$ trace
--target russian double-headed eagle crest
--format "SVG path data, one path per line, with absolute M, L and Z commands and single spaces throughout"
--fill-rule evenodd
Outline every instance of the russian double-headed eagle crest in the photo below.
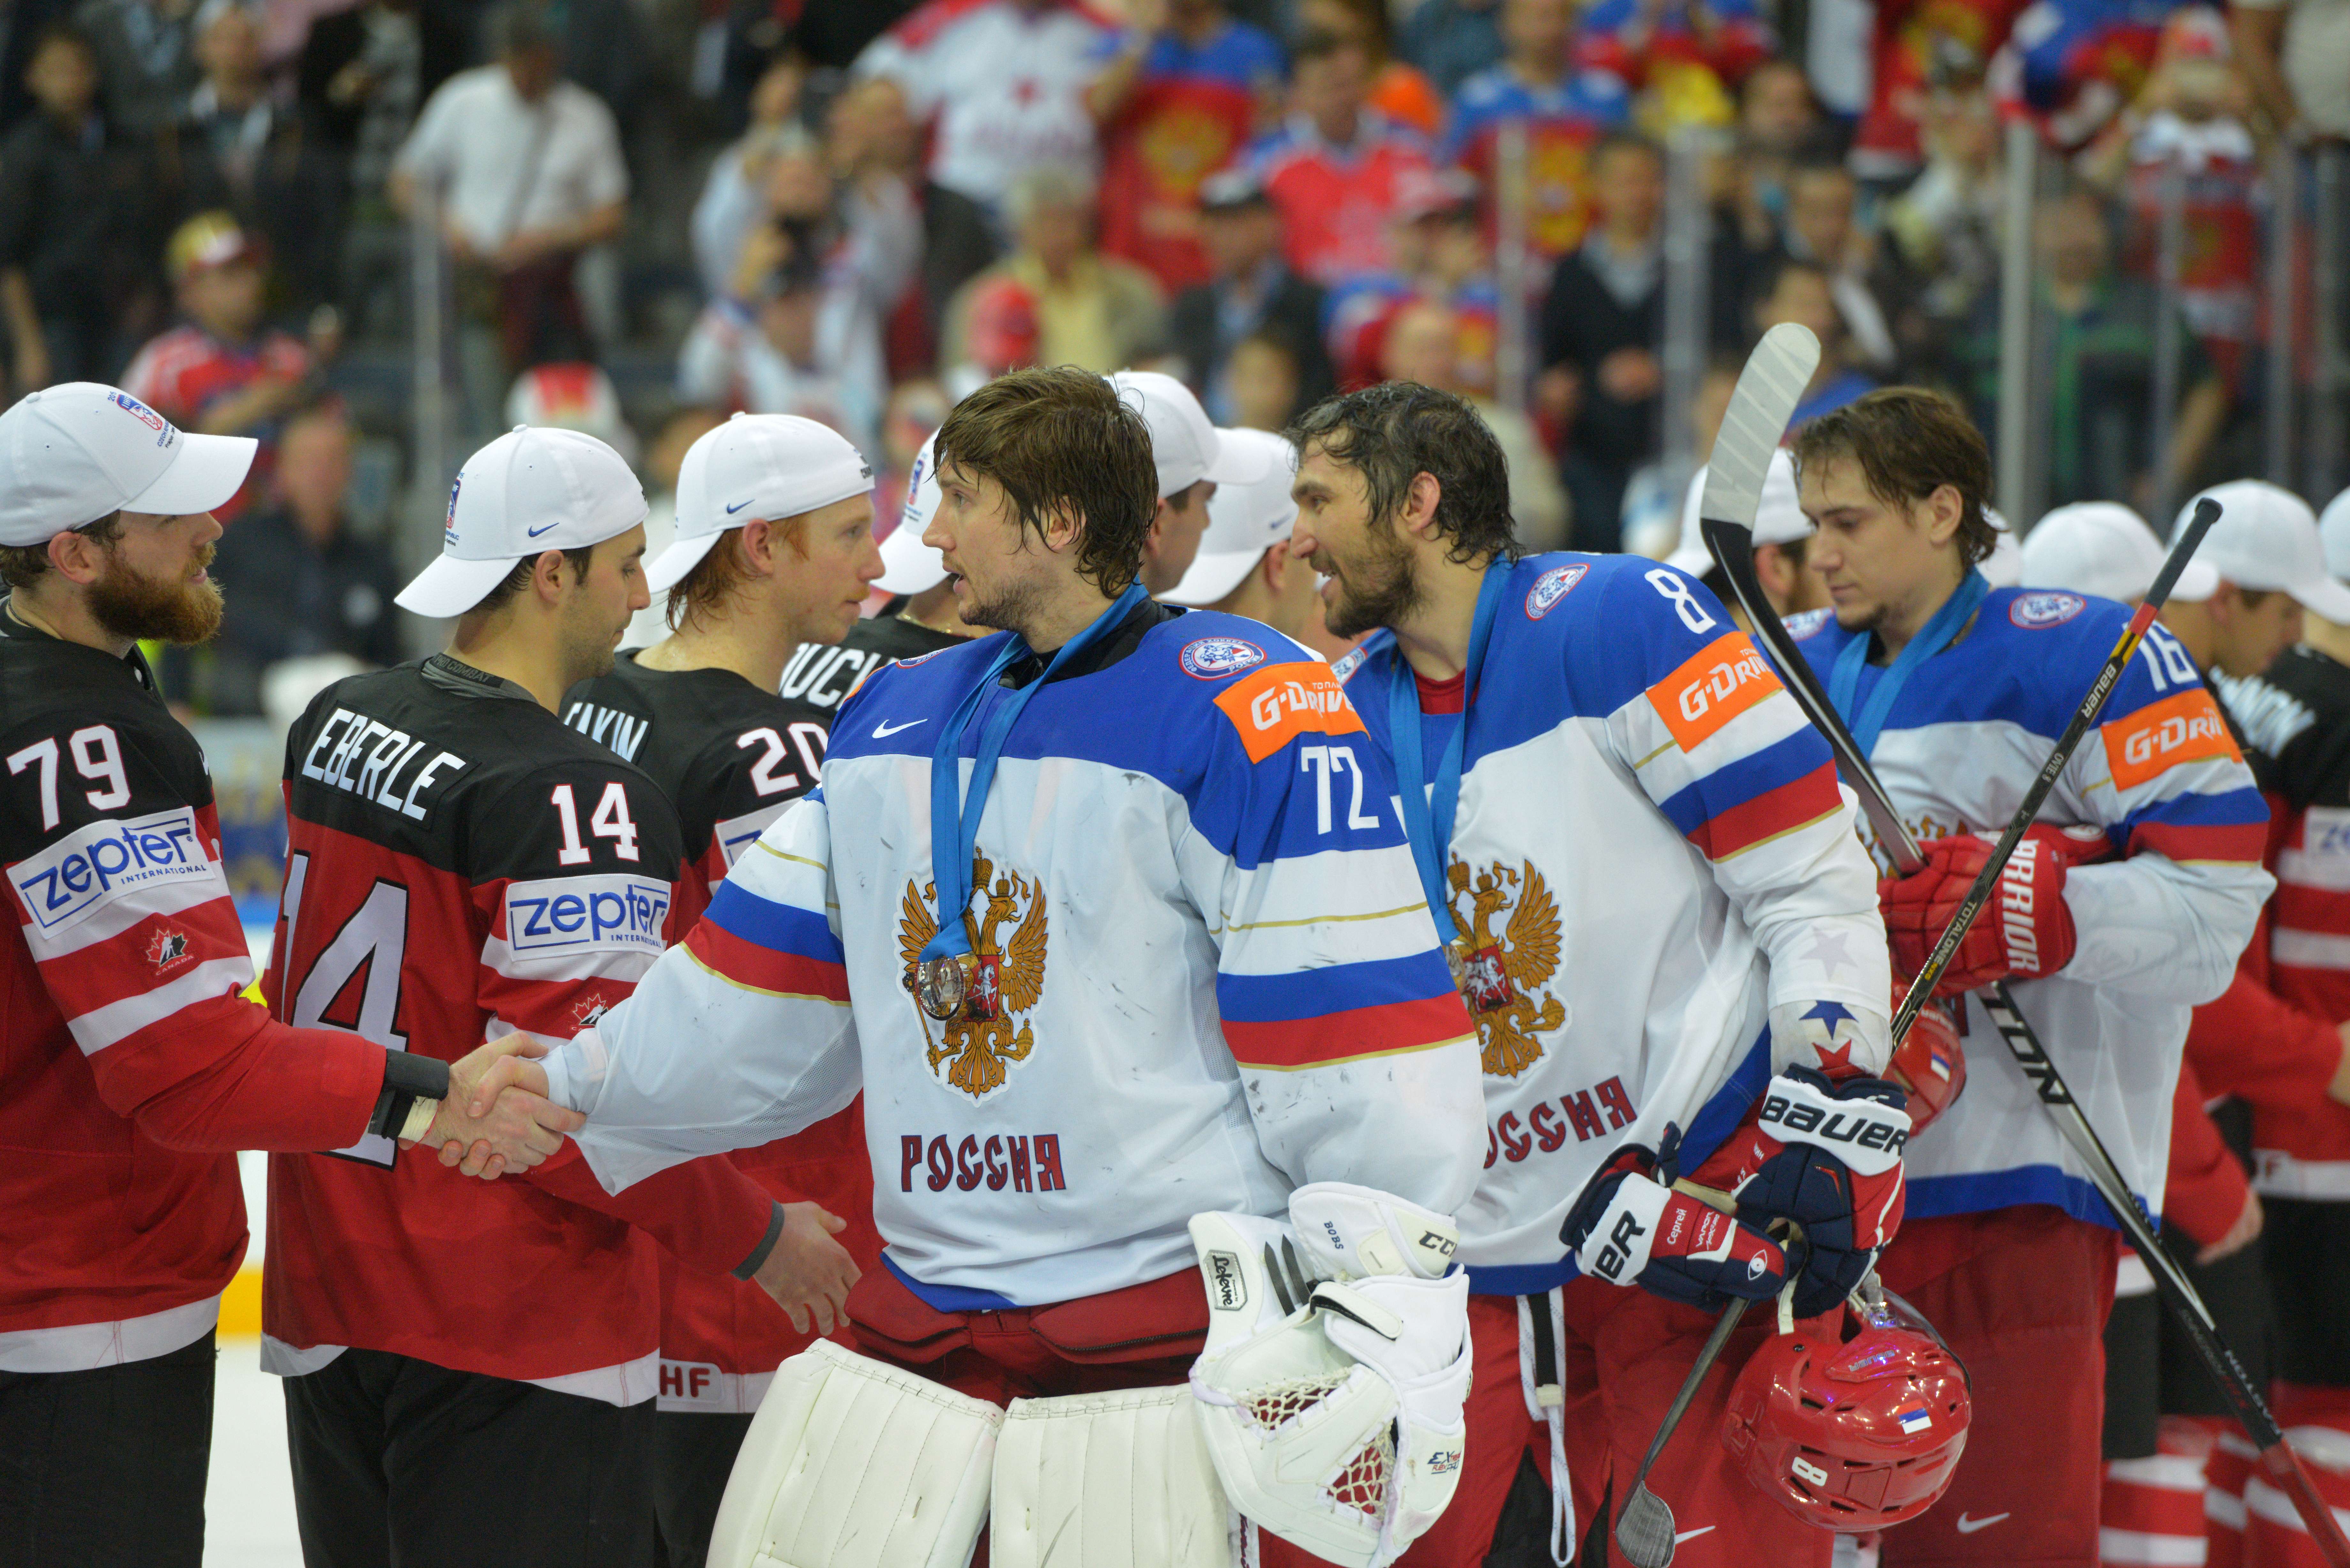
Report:
M 1538 1036 L 1565 1025 L 1567 1010 L 1546 989 L 1561 961 L 1561 924 L 1556 904 L 1543 877 L 1527 860 L 1515 871 L 1496 861 L 1480 871 L 1454 857 L 1448 871 L 1449 905 L 1464 947 L 1461 993 L 1474 1015 L 1481 1040 L 1484 1073 L 1513 1079 L 1540 1059 L 1544 1049 Z M 1498 936 L 1493 927 L 1506 911 L 1507 925 Z
M 935 1075 L 945 1062 L 944 1083 L 978 1101 L 1006 1083 L 1008 1064 L 1025 1060 L 1034 1044 L 1032 1028 L 1020 1017 L 1035 1006 L 1041 995 L 1047 946 L 1046 902 L 1040 882 L 1006 870 L 1001 877 L 987 857 L 975 856 L 972 886 L 985 901 L 981 912 L 962 914 L 974 961 L 966 998 L 955 1016 L 942 1023 L 938 1039 L 931 1036 L 931 1019 L 917 1004 L 916 1014 L 922 1018 L 930 1066 Z M 900 937 L 907 990 L 918 995 L 920 955 L 936 931 L 934 882 L 918 888 L 910 877 L 901 909 Z

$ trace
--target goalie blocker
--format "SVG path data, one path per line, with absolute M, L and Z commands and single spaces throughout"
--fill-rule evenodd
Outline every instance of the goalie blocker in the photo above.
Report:
M 1444 1511 L 1460 1474 L 1470 1362 L 1466 1274 L 1453 1267 L 1454 1222 L 1367 1189 L 1331 1181 L 1294 1192 L 1288 1222 L 1237 1213 L 1200 1214 L 1191 1223 L 1206 1291 L 1184 1316 L 1208 1319 L 1188 1379 L 993 1401 L 964 1390 L 1002 1378 L 1006 1362 L 1062 1368 L 1030 1386 L 1075 1388 L 1116 1378 L 1167 1380 L 1172 1357 L 1111 1345 L 1081 1349 L 1055 1341 L 1073 1325 L 1044 1322 L 1076 1308 L 1174 1308 L 1160 1285 L 1191 1286 L 1191 1275 L 1039 1312 L 966 1314 L 941 1337 L 987 1334 L 984 1357 L 882 1341 L 858 1317 L 859 1342 L 890 1357 L 873 1360 L 821 1341 L 781 1368 L 741 1450 L 710 1544 L 709 1568 L 952 1568 L 968 1561 L 984 1522 L 994 1568 L 1035 1568 L 1047 1561 L 1114 1562 L 1138 1568 L 1236 1568 L 1244 1562 L 1385 1568 Z M 1007 1357 L 1005 1339 L 1023 1337 L 1033 1354 Z

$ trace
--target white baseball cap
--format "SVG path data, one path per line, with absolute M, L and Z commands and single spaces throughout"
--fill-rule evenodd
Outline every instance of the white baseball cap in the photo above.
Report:
M 1290 493 L 1297 460 L 1294 447 L 1282 436 L 1252 430 L 1220 430 L 1217 433 L 1226 452 L 1240 448 L 1261 453 L 1267 470 L 1260 478 L 1244 483 L 1220 484 L 1208 504 L 1208 523 L 1192 564 L 1176 587 L 1157 597 L 1166 602 L 1190 607 L 1207 607 L 1221 601 L 1245 579 L 1272 545 L 1291 538 L 1299 507 Z
M 257 449 L 254 438 L 184 433 L 140 401 L 113 386 L 71 381 L 30 393 L 0 416 L 0 545 L 30 546 L 124 511 L 166 517 L 207 513 L 229 501 L 243 483 Z
M 643 523 L 650 509 L 638 479 L 615 450 L 592 436 L 563 429 L 524 426 L 500 436 L 468 459 L 452 489 L 442 553 L 396 596 L 395 604 L 422 616 L 449 618 L 468 611 L 503 581 L 516 563 L 549 549 L 587 549 Z
M 1792 455 L 1785 448 L 1773 451 L 1762 483 L 1752 536 L 1753 545 L 1784 545 L 1808 536 L 1814 531 L 1811 520 L 1801 512 Z M 1680 542 L 1665 565 L 1700 578 L 1715 565 L 1703 542 L 1699 518 L 1708 467 L 1700 466 L 1692 476 L 1681 513 Z
M 941 494 L 937 476 L 933 437 L 923 441 L 910 472 L 907 493 L 899 524 L 881 543 L 879 552 L 886 570 L 875 586 L 894 596 L 922 593 L 942 582 L 948 575 L 941 553 L 922 543 L 922 536 L 941 504 Z
M 2042 516 L 2022 544 L 2022 587 L 2066 589 L 2132 604 L 2144 599 L 2167 556 L 2163 544 L 2152 526 L 2132 508 L 2112 502 L 2084 502 L 2058 507 Z M 2218 583 L 2218 573 L 2199 557 L 2187 563 L 2173 597 L 2199 600 L 2209 597 Z
M 2330 501 L 2320 515 L 2319 524 L 2323 549 L 2327 568 L 2336 579 L 2350 579 L 2350 490 L 2345 490 Z
M 2221 578 L 2241 588 L 2285 592 L 2305 607 L 2334 624 L 2350 624 L 2350 588 L 2331 576 L 2314 513 L 2296 494 L 2262 481 L 2239 480 L 2207 488 L 2185 504 L 2174 525 L 2174 541 L 2191 517 L 2198 503 L 2206 496 L 2221 503 L 2222 514 L 2205 536 L 2194 558 L 2209 566 L 2216 576 L 2199 593 L 2190 593 L 2184 578 L 2172 593 L 2179 601 L 2209 598 Z
M 1255 448 L 1236 447 L 1223 441 L 1195 396 L 1178 379 L 1159 372 L 1126 370 L 1108 378 L 1125 400 L 1139 409 L 1149 429 L 1160 498 L 1177 495 L 1201 480 L 1244 485 L 1263 477 L 1269 458 Z
M 649 591 L 661 594 L 688 575 L 725 532 L 755 518 L 774 522 L 808 513 L 873 489 L 873 471 L 854 446 L 828 426 L 797 415 L 737 413 L 694 441 L 682 460 L 677 483 L 674 540 L 646 567 Z

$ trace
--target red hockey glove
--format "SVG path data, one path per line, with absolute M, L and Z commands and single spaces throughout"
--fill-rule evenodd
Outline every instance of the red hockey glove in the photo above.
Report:
M 1902 1041 L 1894 1046 L 1884 1076 L 1906 1093 L 1913 1139 L 1921 1133 L 1963 1093 L 1967 1075 L 1966 1057 L 1957 1028 L 1946 1008 L 1954 1005 L 1929 998 Z M 1910 981 L 1897 970 L 1893 977 L 1892 1012 L 1897 1014 Z
M 2103 857 L 2110 849 L 2101 831 L 2034 826 L 2029 830 L 2002 872 L 1999 886 L 1963 939 L 1935 990 L 1936 996 L 1959 996 L 2002 979 L 2037 978 L 2061 970 L 2074 951 L 2077 935 L 2062 891 L 2070 867 Z M 1992 843 L 1974 835 L 1929 840 L 1920 847 L 1929 864 L 1907 877 L 1879 883 L 1880 905 L 1895 969 L 1914 974 L 1921 970 L 1989 857 Z
M 1852 1291 L 1898 1230 L 1906 1201 L 1900 1157 L 1911 1129 L 1901 1089 L 1883 1079 L 1857 1075 L 1835 1082 L 1810 1069 L 1793 1066 L 1773 1078 L 1746 1119 L 1692 1178 L 1698 1184 L 1725 1190 L 1737 1200 L 1739 1219 L 1760 1230 L 1783 1219 L 1800 1227 L 1806 1246 L 1791 1246 L 1790 1252 L 1801 1259 L 1801 1280 L 1793 1306 L 1798 1317 L 1828 1310 Z
M 1786 1282 L 1786 1256 L 1779 1245 L 1745 1223 L 1672 1188 L 1674 1133 L 1668 1132 L 1666 1159 L 1641 1145 L 1626 1146 L 1596 1173 L 1562 1226 L 1561 1236 L 1585 1272 L 1613 1284 L 1640 1286 L 1669 1301 L 1715 1311 L 1734 1296 L 1759 1301 L 1775 1295 Z

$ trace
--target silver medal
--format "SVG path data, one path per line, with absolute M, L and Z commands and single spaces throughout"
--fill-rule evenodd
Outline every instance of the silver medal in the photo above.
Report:
M 923 960 L 919 968 L 919 1000 L 925 1012 L 932 1018 L 943 1022 L 954 1019 L 962 1008 L 969 992 L 971 961 L 967 956 L 950 956 Z

